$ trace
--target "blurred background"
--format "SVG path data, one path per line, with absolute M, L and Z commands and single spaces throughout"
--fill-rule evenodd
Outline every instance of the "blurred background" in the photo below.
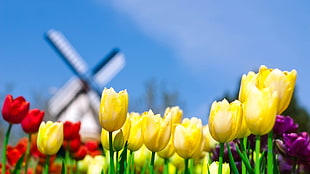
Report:
M 31 104 L 31 108 L 45 109 L 48 101 L 55 91 L 63 86 L 74 74 L 59 56 L 47 41 L 44 35 L 51 29 L 61 31 L 78 52 L 86 63 L 89 68 L 95 67 L 113 48 L 119 48 L 126 58 L 126 65 L 109 83 L 101 87 L 112 87 L 117 91 L 127 89 L 129 96 L 129 111 L 141 112 L 151 109 L 158 113 L 163 113 L 165 107 L 179 105 L 184 112 L 184 117 L 199 117 L 207 124 L 209 109 L 213 101 L 225 98 L 232 100 L 236 99 L 241 76 L 249 71 L 257 71 L 260 65 L 287 71 L 296 69 L 298 73 L 295 94 L 290 107 L 285 114 L 290 115 L 298 121 L 301 130 L 309 131 L 310 85 L 310 20 L 309 1 L 303 0 L 296 2 L 275 1 L 227 2 L 195 1 L 195 3 L 187 1 L 164 1 L 122 0 L 106 1 L 100 0 L 78 1 L 69 0 L 65 1 L 56 0 L 52 1 L 10 1 L 0 0 L 0 94 L 1 108 L 5 94 L 11 94 L 15 97 L 24 96 Z M 0 136 L 2 136 L 8 125 L 1 117 L 1 125 Z M 19 137 L 24 133 L 20 132 L 11 136 Z M 19 129 L 18 125 L 13 129 Z

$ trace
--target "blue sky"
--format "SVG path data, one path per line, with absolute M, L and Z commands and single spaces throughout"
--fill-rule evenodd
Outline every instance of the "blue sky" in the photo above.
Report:
M 0 81 L 1 93 L 5 92 L 5 86 L 12 82 L 15 86 L 12 92 L 14 96 L 23 95 L 31 102 L 34 90 L 48 95 L 51 88 L 60 88 L 73 74 L 61 59 L 44 39 L 44 33 L 51 29 L 55 29 L 62 32 L 85 60 L 90 68 L 94 67 L 112 48 L 119 47 L 126 57 L 126 66 L 107 86 L 118 90 L 127 89 L 130 98 L 136 98 L 142 95 L 145 82 L 152 78 L 167 84 L 170 90 L 178 90 L 181 100 L 186 103 L 186 117 L 198 116 L 206 121 L 210 105 L 216 99 L 223 96 L 225 92 L 235 93 L 241 75 L 251 70 L 257 70 L 262 63 L 271 68 L 278 68 L 282 70 L 289 70 L 296 69 L 298 73 L 297 82 L 297 95 L 302 105 L 309 108 L 310 90 L 310 60 L 310 14 L 308 1 L 236 1 L 232 2 L 192 1 L 162 1 L 124 0 L 106 1 L 100 0 L 78 1 L 32 1 L 0 0 Z

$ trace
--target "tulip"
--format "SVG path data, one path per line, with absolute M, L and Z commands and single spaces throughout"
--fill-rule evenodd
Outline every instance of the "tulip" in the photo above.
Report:
M 22 119 L 21 125 L 24 131 L 29 134 L 32 133 L 36 133 L 38 130 L 41 123 L 43 119 L 44 115 L 45 112 L 38 109 L 32 109 L 32 111 L 31 109 L 23 120 Z
M 283 140 L 277 140 L 276 142 L 277 146 L 282 154 L 286 157 L 297 160 L 299 162 L 310 162 L 310 137 L 308 133 L 306 132 L 301 132 L 299 133 L 284 133 L 283 136 Z
M 170 112 L 172 119 L 172 124 L 181 123 L 183 114 L 183 111 L 177 106 L 173 106 L 175 107 L 167 107 L 165 111 L 165 115 L 164 113 L 165 116 L 169 114 Z
M 157 153 L 157 155 L 161 157 L 162 158 L 167 159 L 171 157 L 174 153 L 175 151 L 173 143 L 173 139 L 171 137 L 170 139 L 168 145 L 162 150 Z
M 178 171 L 183 172 L 185 168 L 184 161 L 185 160 L 176 153 L 174 153 L 170 159 L 170 161 L 175 167 Z
M 87 154 L 87 150 L 86 146 L 83 145 L 78 147 L 80 148 L 75 152 L 72 154 L 72 158 L 77 161 L 82 160 Z
M 207 126 L 206 124 L 203 128 L 203 134 L 205 139 L 204 150 L 204 151 L 208 152 L 212 152 L 212 150 L 217 146 L 215 145 L 219 143 L 215 140 L 213 138 L 210 133 L 209 128 L 208 124 Z
M 114 145 L 114 143 L 113 143 L 114 149 L 116 151 L 115 146 L 118 146 L 117 150 L 118 148 L 122 149 L 125 144 L 126 141 L 128 141 L 131 129 L 131 121 L 130 119 L 126 119 L 125 123 L 122 128 L 116 131 L 112 132 L 112 141 L 115 142 L 117 142 L 117 145 Z M 101 137 L 101 142 L 103 147 L 108 150 L 110 149 L 109 146 L 109 132 L 102 128 Z M 115 139 L 118 134 L 118 140 Z M 134 136 L 136 135 L 131 135 Z M 120 133 L 121 131 L 121 135 Z M 120 141 L 121 139 L 121 143 Z
M 81 122 L 79 121 L 75 123 L 74 123 L 70 121 L 66 121 L 63 123 L 64 135 L 64 140 L 69 141 L 74 139 L 78 136 L 80 136 L 79 133 L 81 125 Z
M 272 91 L 276 91 L 278 95 L 279 101 L 277 108 L 277 114 L 281 114 L 288 106 L 291 100 L 295 86 L 297 73 L 295 69 L 290 72 L 284 71 L 282 71 L 278 69 L 268 69 L 266 66 L 262 65 L 259 70 L 258 77 L 258 82 L 259 88 L 264 88 L 268 87 Z
M 4 101 L 3 107 L 2 110 L 3 119 L 12 124 L 16 124 L 21 123 L 23 119 L 24 119 L 28 112 L 30 103 L 25 100 L 24 97 L 20 96 L 15 99 L 13 99 L 12 95 L 7 95 Z
M 125 122 L 126 120 L 127 113 L 128 107 L 128 95 L 126 90 L 121 91 L 118 93 L 115 92 L 113 88 L 108 88 L 110 89 L 105 88 L 102 93 L 100 106 L 99 113 L 99 122 L 102 128 L 103 128 L 109 132 L 112 132 L 117 130 L 121 128 Z
M 244 101 L 245 103 L 245 99 L 250 87 L 251 86 L 256 84 L 257 73 L 256 75 L 254 72 L 250 71 L 246 76 L 245 73 L 242 77 L 240 87 L 239 94 L 239 98 L 238 96 L 239 101 L 243 103 Z
M 242 119 L 241 123 L 242 122 L 238 132 L 237 138 L 243 138 L 248 137 L 251 133 L 247 125 L 246 119 L 244 114 L 241 115 Z
M 137 151 L 143 144 L 143 139 L 141 130 L 142 118 L 144 118 L 139 115 L 141 114 L 135 113 L 130 113 L 128 117 L 131 122 L 130 134 L 128 138 L 128 149 L 131 151 Z
M 100 155 L 96 156 L 92 159 L 88 165 L 88 167 L 87 174 L 98 174 L 105 173 L 105 171 L 107 168 L 107 164 L 106 159 L 102 156 L 98 156 Z
M 212 136 L 215 140 L 221 143 L 224 143 L 229 142 L 237 138 L 242 122 L 242 105 L 240 101 L 236 100 L 234 102 L 230 103 L 225 99 L 219 102 L 213 102 L 211 108 L 209 116 L 209 129 Z
M 247 126 L 254 135 L 264 135 L 271 131 L 273 127 L 275 122 L 278 102 L 278 97 L 277 92 L 273 92 L 268 88 L 258 89 L 255 85 L 251 85 L 248 90 L 249 90 L 247 94 L 245 102 L 243 104 L 245 117 L 247 125 Z
M 215 161 L 214 162 L 213 161 L 209 167 L 209 173 L 212 174 L 218 174 L 219 162 Z M 230 174 L 230 168 L 228 163 L 223 163 L 222 174 Z
M 136 152 L 135 150 L 134 157 L 134 162 L 135 166 L 140 167 L 138 168 L 142 168 L 145 164 L 145 163 L 151 156 L 151 152 L 147 149 L 145 145 L 142 145 L 141 148 L 139 148 Z
M 64 137 L 63 132 L 63 123 L 59 122 L 57 122 L 47 121 L 46 123 L 43 121 L 40 126 L 39 129 L 37 141 L 37 145 L 40 152 L 47 155 L 53 155 L 57 153 L 61 146 L 63 142 Z
M 296 132 L 298 128 L 298 124 L 294 123 L 294 120 L 289 116 L 287 116 L 277 115 L 275 124 L 273 128 L 275 134 L 279 136 L 282 136 L 283 133 L 291 133 Z
M 25 100 L 24 97 L 20 96 L 15 99 L 13 99 L 12 95 L 7 95 L 4 101 L 2 109 L 2 113 L 3 119 L 9 123 L 9 126 L 6 132 L 4 142 L 3 140 L 2 152 L 5 152 L 6 150 L 9 139 L 11 129 L 13 124 L 16 124 L 21 123 L 27 114 L 29 110 L 29 107 L 30 103 Z M 5 166 L 6 162 L 6 154 L 4 153 L 2 153 L 2 163 Z M 2 173 L 6 173 L 6 167 L 4 167 L 2 169 Z
M 173 138 L 173 142 L 176 153 L 180 156 L 185 159 L 193 158 L 199 156 L 203 149 L 204 144 L 203 143 L 203 138 L 204 140 L 201 120 L 195 117 L 194 117 L 190 119 L 186 118 L 183 120 L 182 124 L 176 124 L 175 130 Z
M 154 115 L 154 114 L 151 109 L 147 112 L 143 113 L 142 128 L 143 141 L 145 145 L 149 150 L 153 152 L 157 152 L 163 150 L 167 145 L 169 141 L 171 134 L 171 126 L 172 128 L 171 121 L 171 116 L 170 114 L 164 119 L 163 120 L 159 114 Z
M 171 115 L 172 119 L 172 125 L 179 123 L 181 123 L 183 112 L 178 106 L 174 106 L 176 107 L 167 107 L 165 111 L 165 116 L 164 118 L 168 116 L 169 115 Z M 175 151 L 173 143 L 173 137 L 175 129 L 175 126 L 172 126 L 171 137 L 170 137 L 168 145 L 162 150 L 157 153 L 157 155 L 165 159 L 167 159 L 171 157 L 174 153 Z

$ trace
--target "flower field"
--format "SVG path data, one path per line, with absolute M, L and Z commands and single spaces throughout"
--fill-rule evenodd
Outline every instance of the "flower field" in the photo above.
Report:
M 288 71 L 268 68 L 262 64 L 257 73 L 251 71 L 243 75 L 240 86 L 239 97 L 231 103 L 225 99 L 213 102 L 210 109 L 208 125 L 203 125 L 200 118 L 184 116 L 181 108 L 177 106 L 167 107 L 163 115 L 153 113 L 152 108 L 142 113 L 128 112 L 128 94 L 126 90 L 116 92 L 113 88 L 103 89 L 98 115 L 98 122 L 102 128 L 100 142 L 91 140 L 83 141 L 79 132 L 82 122 L 61 122 L 43 121 L 45 112 L 37 108 L 32 109 L 30 104 L 24 97 L 20 96 L 15 98 L 9 94 L 5 98 L 2 108 L 2 115 L 7 124 L 7 130 L 3 141 L 2 158 L 0 166 L 2 174 L 16 173 L 33 174 L 47 173 L 84 174 L 124 174 L 162 174 L 225 174 L 232 173 L 236 174 L 285 173 L 310 173 L 310 137 L 308 132 L 298 132 L 298 126 L 290 116 L 281 115 L 287 108 L 290 102 L 294 91 L 297 74 L 296 70 Z M 17 125 L 21 126 L 27 137 L 21 137 L 16 145 L 8 144 L 12 127 Z

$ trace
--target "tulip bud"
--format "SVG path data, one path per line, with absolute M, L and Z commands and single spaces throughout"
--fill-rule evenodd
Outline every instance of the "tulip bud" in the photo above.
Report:
M 244 112 L 247 125 L 247 126 L 254 135 L 264 135 L 271 131 L 275 123 L 277 109 L 278 101 L 278 97 L 277 92 L 273 92 L 268 88 L 258 89 L 256 86 L 252 85 L 249 89 L 248 93 L 247 94 L 245 102 L 243 104 L 244 108 Z
M 64 125 L 64 140 L 65 140 L 69 141 L 74 139 L 79 136 L 80 126 L 81 128 L 81 123 L 80 121 L 75 123 L 74 123 L 70 121 L 65 121 L 63 125 Z
M 21 125 L 23 129 L 26 133 L 35 133 L 37 132 L 42 121 L 44 116 L 44 111 L 40 111 L 39 109 L 32 109 L 32 111 L 31 109 L 23 120 L 22 119 Z
M 124 142 L 124 135 L 122 130 L 118 131 L 114 138 L 113 144 L 115 151 L 119 151 L 123 148 Z
M 15 99 L 13 99 L 12 95 L 7 95 L 4 101 L 3 107 L 2 109 L 2 113 L 4 120 L 12 124 L 16 124 L 21 123 L 27 114 L 29 110 L 29 107 L 30 103 L 25 100 L 24 97 L 20 96 Z
M 209 129 L 212 136 L 215 140 L 221 143 L 224 143 L 229 142 L 237 138 L 238 133 L 242 123 L 242 103 L 237 100 L 233 101 L 235 102 L 230 103 L 225 99 L 217 103 L 216 101 L 212 104 L 209 117 Z
M 173 142 L 176 153 L 180 156 L 185 159 L 193 158 L 199 156 L 203 149 L 204 145 L 204 140 L 201 120 L 195 117 L 194 117 L 190 119 L 186 118 L 183 120 L 182 124 L 176 124 L 175 130 L 173 138 Z
M 209 165 L 209 170 L 210 174 L 218 174 L 219 161 L 218 163 L 217 161 L 215 162 L 216 161 L 212 162 L 210 166 Z M 228 163 L 223 163 L 222 168 L 222 174 L 230 174 L 230 168 Z
M 113 88 L 105 89 L 107 88 L 105 88 L 102 93 L 100 106 L 99 113 L 99 122 L 102 128 L 103 128 L 109 132 L 112 132 L 118 130 L 122 127 L 126 120 L 128 107 L 128 95 L 126 90 L 121 91 L 118 93 L 115 92 Z
M 57 153 L 63 143 L 63 123 L 59 122 L 55 122 L 49 121 L 45 123 L 43 120 L 39 128 L 37 141 L 37 145 L 40 152 L 46 155 L 53 155 Z
M 163 150 L 167 145 L 169 141 L 171 134 L 171 129 L 172 125 L 171 124 L 171 117 L 170 113 L 164 120 L 159 114 L 155 115 L 151 110 L 143 114 L 142 127 L 143 142 L 148 149 L 153 152 L 157 152 Z
M 143 139 L 141 130 L 142 118 L 144 118 L 139 115 L 141 114 L 135 113 L 130 113 L 128 118 L 132 121 L 131 122 L 130 134 L 128 138 L 128 149 L 132 151 L 137 151 L 143 144 Z
M 216 140 L 214 140 L 210 133 L 209 128 L 208 124 L 207 126 L 206 124 L 203 128 L 203 133 L 205 140 L 204 151 L 208 152 L 212 152 L 212 151 L 218 143 Z

